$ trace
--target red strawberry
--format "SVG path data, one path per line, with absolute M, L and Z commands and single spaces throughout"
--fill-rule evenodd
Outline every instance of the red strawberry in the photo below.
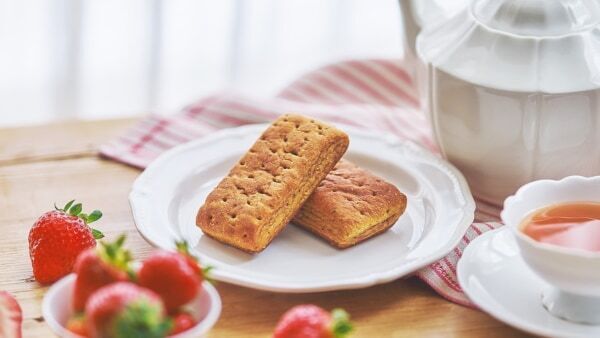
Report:
M 87 327 L 90 337 L 109 337 L 113 338 L 130 337 L 140 337 L 153 338 L 164 337 L 171 327 L 171 322 L 165 314 L 165 307 L 159 296 L 152 291 L 129 282 L 118 282 L 103 287 L 96 291 L 89 299 L 85 308 Z
M 173 327 L 169 333 L 169 335 L 173 335 L 178 334 L 187 330 L 191 328 L 196 325 L 196 321 L 192 315 L 186 312 L 181 312 L 172 316 Z
M 186 260 L 189 266 L 203 279 L 206 277 L 211 267 L 208 267 L 204 269 L 199 264 L 197 257 L 193 256 L 189 251 L 189 247 L 187 241 L 183 241 L 179 242 L 175 242 L 176 247 L 176 251 L 183 256 Z
M 349 321 L 349 316 L 343 309 L 334 309 L 330 314 L 323 309 L 315 305 L 298 305 L 288 310 L 282 317 L 276 327 L 273 338 L 340 338 L 345 337 L 352 331 L 352 327 Z
M 92 293 L 101 287 L 119 281 L 127 281 L 133 273 L 130 265 L 131 259 L 131 255 L 129 251 L 122 248 L 125 239 L 125 235 L 121 235 L 114 243 L 106 243 L 102 242 L 96 248 L 88 249 L 80 254 L 75 262 L 74 271 L 77 276 L 75 281 L 73 297 L 73 308 L 77 311 L 83 311 L 88 298 L 90 297 Z
M 84 337 L 88 337 L 86 325 L 85 318 L 83 315 L 79 314 L 72 317 L 68 320 L 66 325 L 66 329 L 75 334 Z
M 162 251 L 156 251 L 144 261 L 137 275 L 139 284 L 152 290 L 159 294 L 163 300 L 169 313 L 174 313 L 178 308 L 194 299 L 200 290 L 201 284 L 204 278 L 204 272 L 194 257 L 190 255 L 186 243 L 177 243 L 178 252 Z
M 51 283 L 70 273 L 78 255 L 86 249 L 95 247 L 97 239 L 103 237 L 102 233 L 89 227 L 88 224 L 98 220 L 102 215 L 101 211 L 95 210 L 88 215 L 81 213 L 82 207 L 80 203 L 73 205 L 73 201 L 69 201 L 64 208 L 47 212 L 35 222 L 29 233 L 29 251 L 35 279 L 40 283 L 45 284 Z
M 5 291 L 0 291 L 0 337 L 22 338 L 21 326 L 22 322 L 22 312 L 21 308 L 16 300 L 12 295 Z

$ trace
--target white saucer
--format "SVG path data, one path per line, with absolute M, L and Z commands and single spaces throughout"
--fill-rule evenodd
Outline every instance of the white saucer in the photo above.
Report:
M 383 234 L 349 249 L 338 250 L 311 234 L 290 224 L 278 236 L 262 253 L 250 255 L 206 237 L 195 224 L 196 213 L 208 194 L 265 129 L 267 125 L 253 125 L 217 132 L 207 137 L 172 149 L 151 164 L 134 183 L 130 197 L 135 222 L 141 234 L 154 245 L 165 248 L 171 248 L 175 239 L 187 239 L 203 263 L 214 266 L 213 278 L 248 287 L 274 291 L 305 292 L 358 288 L 393 280 L 413 272 L 443 257 L 457 245 L 473 219 L 475 205 L 464 178 L 456 169 L 438 157 L 412 143 L 401 142 L 394 137 L 343 128 L 350 135 L 350 148 L 344 157 L 394 183 L 408 198 L 407 210 L 393 227 Z
M 517 328 L 538 335 L 556 337 L 600 337 L 600 326 L 596 326 L 572 323 L 553 316 L 544 309 L 541 300 L 541 292 L 550 286 L 531 271 L 522 260 L 509 228 L 504 228 L 488 232 L 480 236 L 470 243 L 458 263 L 458 280 L 463 290 L 472 301 L 483 310 L 499 320 Z

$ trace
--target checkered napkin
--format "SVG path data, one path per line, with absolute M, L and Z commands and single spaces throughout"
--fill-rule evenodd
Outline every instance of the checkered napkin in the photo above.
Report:
M 322 120 L 382 132 L 392 133 L 400 138 L 416 142 L 434 152 L 438 151 L 432 139 L 429 126 L 423 113 L 418 110 L 418 99 L 414 83 L 407 66 L 400 60 L 357 60 L 330 65 L 307 74 L 292 83 L 274 98 L 259 100 L 232 93 L 223 93 L 205 98 L 189 106 L 177 114 L 166 117 L 152 116 L 144 119 L 117 139 L 101 147 L 100 152 L 104 156 L 142 169 L 164 151 L 179 144 L 201 137 L 219 129 L 254 123 L 271 121 L 284 112 L 296 112 L 315 117 Z M 497 207 L 478 201 L 476 221 L 467 231 L 459 245 L 446 257 L 417 272 L 416 275 L 428 284 L 442 296 L 451 301 L 468 306 L 473 306 L 459 286 L 456 275 L 456 267 L 458 259 L 469 242 L 482 233 L 499 227 Z

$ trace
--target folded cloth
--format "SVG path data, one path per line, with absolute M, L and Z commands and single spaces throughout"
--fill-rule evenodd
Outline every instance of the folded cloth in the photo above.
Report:
M 152 116 L 144 119 L 117 139 L 101 147 L 100 153 L 104 156 L 142 169 L 164 151 L 179 144 L 201 137 L 219 129 L 273 120 L 280 114 L 287 112 L 297 112 L 338 124 L 344 124 L 359 128 L 391 133 L 402 139 L 414 141 L 434 152 L 438 152 L 431 135 L 430 128 L 423 113 L 418 109 L 419 103 L 415 84 L 409 73 L 409 67 L 400 60 L 357 60 L 333 64 L 309 73 L 292 83 L 274 98 L 258 100 L 231 93 L 222 93 L 205 98 L 189 106 L 180 112 L 166 117 Z M 499 227 L 497 207 L 478 201 L 475 223 L 468 229 L 459 245 L 444 258 L 419 271 L 415 274 L 446 299 L 465 306 L 473 306 L 459 286 L 456 275 L 457 262 L 468 243 L 482 233 Z

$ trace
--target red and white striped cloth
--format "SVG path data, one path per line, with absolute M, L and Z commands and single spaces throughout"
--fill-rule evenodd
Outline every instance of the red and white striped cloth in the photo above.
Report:
M 143 120 L 117 139 L 101 147 L 100 152 L 104 156 L 142 169 L 165 150 L 177 145 L 206 135 L 216 130 L 251 123 L 266 122 L 285 112 L 297 112 L 326 121 L 394 134 L 400 138 L 414 141 L 437 153 L 425 115 L 418 108 L 419 99 L 416 94 L 415 84 L 402 60 L 361 60 L 334 64 L 317 70 L 302 77 L 291 84 L 278 95 L 272 99 L 257 100 L 230 93 L 224 93 L 205 98 L 189 106 L 181 112 L 169 117 L 152 116 Z M 417 272 L 417 276 L 423 280 L 441 295 L 451 301 L 468 306 L 473 306 L 461 290 L 456 277 L 456 264 L 464 249 L 472 239 L 485 232 L 501 226 L 498 222 L 498 208 L 479 202 L 475 222 L 465 234 L 460 244 L 448 255 L 441 260 Z

